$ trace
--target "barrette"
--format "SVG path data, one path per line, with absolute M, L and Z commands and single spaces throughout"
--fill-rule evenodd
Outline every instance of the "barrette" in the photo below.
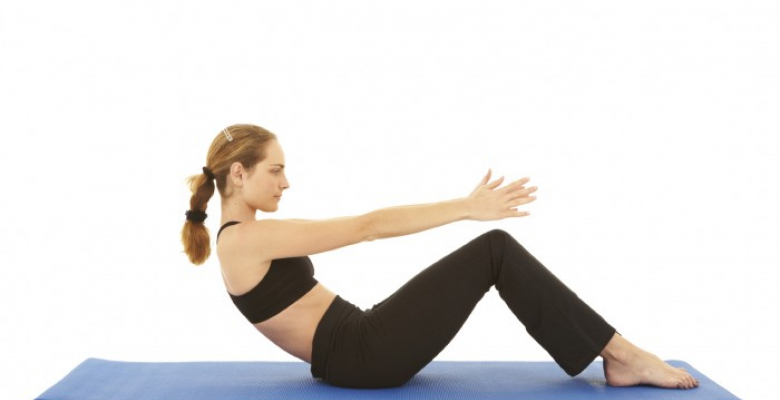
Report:
M 234 139 L 233 138 L 229 132 L 227 128 L 226 127 L 223 131 L 223 133 L 229 142 L 230 142 Z

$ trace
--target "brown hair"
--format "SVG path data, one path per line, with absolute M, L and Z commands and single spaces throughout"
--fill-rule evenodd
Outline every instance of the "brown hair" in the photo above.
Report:
M 214 176 L 213 181 L 203 173 L 190 176 L 186 181 L 192 193 L 189 210 L 205 212 L 209 200 L 214 193 L 216 180 L 216 187 L 223 198 L 229 197 L 232 193 L 226 193 L 227 177 L 231 165 L 235 162 L 240 162 L 244 168 L 251 169 L 266 157 L 265 149 L 268 142 L 276 139 L 276 135 L 269 131 L 259 126 L 247 124 L 236 124 L 225 129 L 214 138 L 207 154 L 206 166 Z M 193 264 L 198 265 L 203 264 L 210 255 L 210 239 L 209 232 L 205 225 L 188 219 L 185 222 L 181 232 L 181 238 L 185 252 Z

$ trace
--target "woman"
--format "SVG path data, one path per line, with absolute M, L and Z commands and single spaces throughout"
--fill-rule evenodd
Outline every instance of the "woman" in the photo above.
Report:
M 204 224 L 207 204 L 217 186 L 221 200 L 222 224 L 215 242 L 226 290 L 236 306 L 257 330 L 287 352 L 311 364 L 312 376 L 335 386 L 359 388 L 395 387 L 404 384 L 439 354 L 459 330 L 484 294 L 493 286 L 529 333 L 571 377 L 577 375 L 598 356 L 602 356 L 606 381 L 613 386 L 649 385 L 686 389 L 698 386 L 698 381 L 681 368 L 675 368 L 628 342 L 519 244 L 509 233 L 496 229 L 484 233 L 425 269 L 385 300 L 365 311 L 346 301 L 314 279 L 314 269 L 308 256 L 361 242 L 411 234 L 464 219 L 484 221 L 527 216 L 516 208 L 535 200 L 536 187 L 525 188 L 528 177 L 498 188 L 504 177 L 489 183 L 490 171 L 468 197 L 436 203 L 386 208 L 360 215 L 320 220 L 256 220 L 256 211 L 275 212 L 289 184 L 284 173 L 284 155 L 275 134 L 255 125 L 233 125 L 220 132 L 210 146 L 203 174 L 191 176 L 188 181 L 193 194 L 181 238 L 192 263 L 201 264 L 210 256 L 210 236 Z

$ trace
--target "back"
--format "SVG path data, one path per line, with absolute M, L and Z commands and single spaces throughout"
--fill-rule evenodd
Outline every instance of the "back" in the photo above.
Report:
M 309 257 L 302 257 L 286 258 L 273 260 L 267 273 L 257 285 L 248 292 L 238 296 L 228 293 L 234 304 L 250 323 L 255 324 L 267 320 L 284 310 L 311 290 L 318 282 L 314 277 L 314 269 Z
M 250 323 L 256 324 L 271 318 L 285 309 L 302 297 L 318 284 L 314 276 L 314 268 L 308 256 L 273 259 L 264 274 L 258 278 L 252 278 L 250 273 L 245 279 L 254 281 L 260 279 L 251 289 L 239 295 L 228 293 L 234 304 Z M 225 228 L 239 224 L 239 221 L 229 221 L 221 227 L 217 235 L 217 241 Z

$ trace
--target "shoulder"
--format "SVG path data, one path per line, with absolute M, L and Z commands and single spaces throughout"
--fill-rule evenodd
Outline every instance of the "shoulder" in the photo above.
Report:
M 363 215 L 314 220 L 290 219 L 266 219 L 254 221 L 250 221 L 225 229 L 220 237 L 218 252 L 225 257 L 239 255 L 257 260 L 268 261 L 275 259 L 307 256 L 329 251 L 369 240 L 368 233 L 368 219 Z
M 247 259 L 251 259 L 256 263 L 270 262 L 271 260 L 264 260 L 261 253 L 257 251 L 258 246 L 247 246 L 247 228 L 253 221 L 248 222 L 243 222 L 224 227 L 219 234 L 216 243 L 216 252 L 221 265 L 228 266 Z

